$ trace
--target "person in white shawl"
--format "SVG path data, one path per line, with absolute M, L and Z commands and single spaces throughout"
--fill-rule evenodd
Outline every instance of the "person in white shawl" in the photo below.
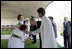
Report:
M 16 28 L 16 29 L 12 31 L 11 36 L 8 42 L 8 48 L 24 48 L 25 39 L 30 39 L 27 37 L 25 37 L 25 33 L 24 33 L 26 30 L 27 26 L 25 25 L 21 25 L 20 28 Z
M 41 27 L 35 31 L 34 32 L 30 32 L 30 34 L 42 33 L 41 34 L 42 46 L 42 48 L 57 48 L 57 46 L 54 33 L 53 27 L 49 19 L 48 19 L 44 16 L 45 14 L 45 12 L 44 8 L 40 7 L 42 8 L 40 8 L 37 10 L 38 14 L 38 15 L 41 19 L 42 20 Z

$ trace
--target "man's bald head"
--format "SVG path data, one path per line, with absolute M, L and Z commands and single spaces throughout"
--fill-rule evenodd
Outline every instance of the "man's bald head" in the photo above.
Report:
M 68 21 L 68 17 L 64 17 L 64 21 Z

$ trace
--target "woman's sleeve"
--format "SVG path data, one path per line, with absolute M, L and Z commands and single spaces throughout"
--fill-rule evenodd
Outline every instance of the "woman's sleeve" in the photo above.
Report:
M 25 35 L 23 33 L 21 36 L 21 39 L 24 43 L 25 39 Z

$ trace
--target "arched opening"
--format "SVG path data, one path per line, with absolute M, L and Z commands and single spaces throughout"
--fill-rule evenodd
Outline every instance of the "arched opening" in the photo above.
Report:
M 52 16 L 54 18 L 54 22 L 56 22 L 57 28 L 57 34 L 59 34 L 63 33 L 63 27 L 64 17 L 68 17 L 69 21 L 71 21 L 71 1 L 54 1 L 49 5 L 47 6 L 46 11 L 46 15 L 45 15 L 48 19 L 48 16 Z M 62 46 L 64 45 L 63 41 L 63 37 L 61 38 L 60 39 L 60 35 L 58 39 L 59 39 L 58 43 L 59 41 Z
M 54 21 L 55 21 L 58 27 L 58 32 L 59 30 L 61 33 L 62 29 L 61 31 L 62 27 L 62 26 L 64 19 L 64 17 L 68 17 L 68 18 L 71 22 L 71 1 L 55 1 L 53 2 L 49 5 L 48 6 L 46 9 L 46 17 L 50 16 L 54 17 Z M 61 29 L 60 30 L 60 28 L 61 28 Z

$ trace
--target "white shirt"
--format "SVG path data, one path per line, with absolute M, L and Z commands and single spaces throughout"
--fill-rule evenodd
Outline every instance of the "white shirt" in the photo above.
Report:
M 18 21 L 22 24 L 23 24 L 23 21 Z
M 40 33 L 41 33 L 42 46 L 42 48 L 57 48 L 56 39 L 55 41 L 55 36 L 54 32 L 53 27 L 49 19 L 48 19 L 44 16 L 40 19 L 42 20 L 41 27 L 35 31 L 34 30 L 33 34 Z
M 66 24 L 66 23 L 69 21 L 65 21 L 65 26 Z

